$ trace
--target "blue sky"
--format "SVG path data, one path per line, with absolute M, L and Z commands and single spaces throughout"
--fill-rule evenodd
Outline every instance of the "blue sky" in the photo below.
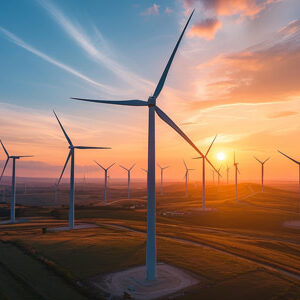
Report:
M 109 163 L 111 159 L 122 157 L 123 163 L 130 163 L 135 159 L 145 168 L 146 158 L 142 154 L 146 147 L 146 111 L 75 103 L 68 98 L 72 96 L 114 99 L 131 98 L 147 99 L 152 93 L 189 13 L 195 7 L 196 11 L 173 64 L 164 89 L 158 103 L 197 142 L 205 147 L 216 132 L 220 133 L 220 140 L 216 150 L 231 151 L 235 148 L 241 150 L 241 159 L 245 159 L 254 148 L 253 137 L 258 136 L 258 150 L 263 154 L 268 151 L 274 151 L 273 144 L 283 147 L 295 154 L 298 150 L 284 140 L 299 130 L 296 120 L 300 118 L 296 112 L 299 101 L 297 54 L 299 48 L 300 16 L 300 2 L 296 0 L 269 1 L 263 0 L 211 0 L 177 0 L 151 1 L 131 0 L 103 1 L 12 0 L 0 2 L 0 111 L 2 132 L 1 136 L 13 149 L 37 153 L 36 162 L 59 167 L 63 162 L 65 154 L 64 142 L 51 111 L 55 108 L 76 140 L 114 147 L 113 154 L 103 154 L 102 158 Z M 183 152 L 191 159 L 193 152 L 168 128 L 158 122 L 158 149 L 163 159 L 174 165 L 182 161 Z M 92 165 L 90 157 L 78 156 L 78 165 Z M 168 151 L 176 146 L 180 155 Z M 284 124 L 288 133 L 277 131 Z M 261 119 L 253 123 L 253 117 L 261 114 Z M 278 57 L 284 57 L 284 62 L 279 66 Z M 288 83 L 283 81 L 290 76 Z M 236 126 L 238 120 L 241 126 Z

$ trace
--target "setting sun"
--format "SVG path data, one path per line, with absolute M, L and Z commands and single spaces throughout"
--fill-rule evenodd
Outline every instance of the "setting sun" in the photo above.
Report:
M 219 152 L 217 155 L 217 159 L 222 161 L 223 160 L 227 157 L 226 156 L 223 152 Z

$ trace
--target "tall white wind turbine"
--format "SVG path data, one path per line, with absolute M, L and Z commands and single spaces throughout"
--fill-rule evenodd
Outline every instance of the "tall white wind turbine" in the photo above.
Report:
M 278 150 L 278 152 L 292 161 L 297 164 L 298 164 L 299 172 L 298 178 L 299 190 L 299 197 L 300 195 L 300 161 L 298 161 L 294 159 L 289 156 Z M 300 201 L 299 203 L 299 212 L 300 210 Z
M 238 168 L 238 164 L 240 164 L 236 162 L 235 157 L 235 151 L 234 154 L 234 159 L 235 175 L 235 191 L 236 201 L 238 201 L 238 174 L 240 174 L 240 172 Z
M 186 171 L 185 174 L 184 178 L 185 176 L 185 197 L 188 197 L 188 187 L 189 175 L 189 171 L 196 170 L 194 169 L 188 168 L 185 161 L 183 160 Z
M 65 137 L 69 145 L 69 149 L 70 149 L 66 160 L 61 174 L 58 181 L 57 186 L 60 182 L 64 173 L 66 167 L 71 157 L 70 179 L 70 193 L 69 214 L 69 228 L 72 229 L 74 228 L 74 211 L 75 189 L 75 175 L 74 177 L 75 171 L 75 149 L 111 149 L 110 147 L 100 147 L 78 146 L 74 146 L 71 140 L 67 134 L 58 117 L 55 112 L 56 111 L 53 111 L 56 118 Z
M 220 166 L 221 167 L 217 170 L 218 172 L 217 177 L 218 175 L 218 187 L 220 184 L 220 180 L 221 176 L 220 171 L 222 167 Z
M 21 155 L 13 156 L 9 155 L 9 154 L 1 140 L 0 141 L 7 158 L 5 163 L 1 174 L 0 181 L 1 183 L 2 178 L 9 161 L 9 159 L 12 159 L 13 164 L 12 169 L 12 177 L 11 196 L 10 215 L 10 219 L 11 223 L 14 223 L 15 221 L 15 214 L 16 194 L 16 160 L 21 159 L 19 158 L 34 157 L 31 155 L 27 155 L 19 156 Z
M 163 183 L 163 174 L 165 169 L 169 168 L 169 166 L 163 167 L 161 167 L 158 163 L 158 166 L 160 169 L 161 170 L 160 175 L 161 178 L 160 183 L 160 195 L 163 195 L 164 194 Z
M 156 280 L 156 215 L 155 178 L 155 113 L 165 122 L 175 130 L 179 134 L 202 156 L 202 153 L 180 128 L 156 105 L 156 101 L 162 90 L 170 68 L 174 58 L 183 36 L 189 23 L 194 11 L 193 10 L 179 38 L 165 68 L 156 88 L 152 96 L 148 97 L 148 101 L 138 100 L 128 100 L 122 101 L 118 100 L 114 101 L 104 100 L 97 100 L 78 98 L 73 98 L 71 99 L 100 103 L 131 106 L 147 106 L 149 111 L 148 124 L 148 160 L 147 191 L 147 235 L 146 258 L 146 278 L 149 280 Z
M 214 169 L 218 174 L 218 172 L 212 164 L 207 157 L 212 146 L 217 136 L 218 135 L 216 135 L 213 140 L 208 149 L 205 155 L 203 154 L 202 153 L 200 157 L 193 158 L 196 159 L 202 159 L 202 210 L 205 211 L 205 184 L 206 186 L 205 179 L 205 162 L 207 161 L 213 168 L 213 175 L 214 177 Z
M 270 158 L 270 157 L 263 161 L 260 160 L 254 156 L 255 160 L 257 160 L 261 165 L 261 173 L 262 171 L 261 180 L 261 189 L 263 193 L 264 190 L 264 165 Z
M 131 174 L 131 170 L 134 168 L 135 164 L 133 165 L 129 168 L 125 168 L 124 166 L 120 165 L 120 167 L 124 169 L 126 172 L 127 170 L 128 178 L 128 199 L 130 199 L 130 184 Z
M 104 195 L 104 202 L 105 206 L 107 202 L 106 203 L 107 195 L 107 184 L 108 174 L 108 170 L 114 165 L 116 164 L 114 163 L 109 166 L 110 167 L 105 168 L 96 161 L 93 161 L 101 168 L 102 168 L 105 173 L 104 184 L 105 182 Z

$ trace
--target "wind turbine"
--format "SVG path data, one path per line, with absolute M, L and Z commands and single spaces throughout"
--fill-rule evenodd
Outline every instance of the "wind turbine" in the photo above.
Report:
M 202 210 L 205 211 L 205 162 L 207 159 L 207 161 L 213 168 L 213 179 L 214 181 L 214 169 L 218 174 L 218 172 L 212 164 L 207 157 L 208 154 L 217 136 L 218 135 L 216 135 L 213 140 L 208 149 L 205 155 L 203 154 L 202 153 L 200 157 L 193 158 L 196 159 L 202 159 Z
M 69 153 L 66 160 L 61 174 L 57 183 L 57 187 L 59 185 L 63 175 L 66 167 L 71 157 L 70 181 L 70 193 L 69 214 L 69 228 L 72 229 L 74 228 L 74 211 L 75 189 L 75 181 L 74 177 L 75 169 L 75 149 L 85 149 L 83 150 L 90 149 L 112 149 L 109 147 L 100 147 L 78 146 L 74 146 L 71 140 L 67 134 L 58 117 L 55 112 L 56 111 L 53 111 L 55 116 L 66 139 L 69 144 Z
M 227 164 L 226 174 L 227 172 L 227 184 L 229 184 L 229 171 L 230 169 Z
M 185 176 L 185 197 L 188 197 L 188 183 L 189 175 L 189 171 L 194 170 L 196 169 L 192 169 L 188 168 L 184 160 L 183 160 L 186 171 L 185 174 L 184 178 Z
M 235 175 L 235 189 L 236 201 L 238 201 L 238 172 L 240 175 L 240 172 L 238 168 L 238 164 L 240 164 L 236 162 L 235 157 L 235 151 L 234 154 L 234 159 Z
M 124 166 L 120 165 L 120 167 L 124 169 L 126 172 L 127 170 L 128 176 L 128 199 L 130 199 L 130 180 L 131 170 L 134 168 L 135 164 L 134 164 L 129 168 L 125 168 Z
M 163 173 L 165 169 L 169 168 L 169 166 L 163 167 L 161 167 L 158 163 L 158 166 L 161 170 L 160 174 L 161 178 L 160 187 L 160 195 L 163 195 L 164 194 L 163 185 Z
M 105 168 L 96 161 L 93 161 L 101 168 L 102 168 L 105 173 L 105 182 L 104 197 L 104 203 L 106 206 L 107 190 L 107 186 L 108 170 L 114 165 L 116 164 L 114 163 L 109 166 L 110 167 Z
M 262 170 L 261 185 L 261 189 L 263 193 L 264 190 L 264 165 L 270 158 L 270 157 L 263 161 L 260 160 L 254 156 L 255 159 L 261 164 Z
M 16 166 L 16 160 L 21 159 L 19 158 L 34 157 L 31 155 L 26 155 L 20 156 L 22 155 L 14 156 L 9 155 L 9 154 L 1 140 L 0 141 L 2 146 L 5 153 L 7 157 L 6 161 L 4 165 L 0 179 L 1 182 L 1 180 L 6 168 L 10 158 L 13 162 L 12 171 L 12 178 L 11 197 L 11 207 L 10 219 L 11 223 L 14 223 L 15 221 L 15 213 L 16 193 L 16 170 L 15 172 Z
M 218 171 L 218 175 L 217 173 L 218 177 L 218 187 L 220 184 L 220 178 L 221 176 L 220 171 L 222 167 L 221 165 L 217 171 Z
M 148 170 L 147 170 L 143 168 L 140 169 L 144 171 L 144 172 L 148 174 Z
M 298 176 L 299 180 L 298 178 L 299 186 L 299 196 L 300 194 L 300 161 L 298 161 L 292 158 L 278 150 L 279 154 L 280 153 L 289 159 L 297 164 L 298 164 L 299 170 L 299 178 Z M 300 202 L 299 204 L 299 211 L 300 209 Z
M 147 106 L 149 111 L 148 132 L 148 156 L 147 197 L 147 235 L 146 258 L 146 276 L 147 280 L 156 280 L 156 215 L 155 179 L 155 113 L 179 134 L 201 155 L 203 155 L 197 147 L 177 125 L 156 105 L 156 101 L 159 95 L 162 90 L 170 68 L 176 53 L 187 27 L 194 12 L 193 10 L 179 38 L 165 68 L 156 88 L 153 94 L 148 99 L 148 101 L 138 100 L 128 100 L 122 101 L 118 100 L 114 101 L 104 100 L 97 100 L 78 98 L 72 98 L 72 99 L 92 102 L 118 105 L 135 106 Z

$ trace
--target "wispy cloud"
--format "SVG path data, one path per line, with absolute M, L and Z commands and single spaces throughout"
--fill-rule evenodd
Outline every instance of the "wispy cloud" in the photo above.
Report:
M 291 116 L 297 115 L 299 113 L 295 111 L 280 111 L 282 112 L 277 112 L 269 115 L 268 118 L 273 119 L 286 117 Z
M 222 26 L 222 24 L 218 19 L 214 18 L 208 18 L 206 19 L 194 24 L 188 33 L 188 36 L 193 37 L 198 37 L 203 38 L 207 40 L 210 40 L 214 38 L 216 33 Z
M 50 1 L 41 0 L 37 0 L 40 4 L 71 38 L 75 41 L 80 48 L 81 48 L 91 57 L 98 63 L 104 66 L 125 82 L 129 84 L 134 87 L 145 88 L 145 86 L 152 86 L 151 82 L 133 73 L 98 49 L 92 42 L 89 37 L 85 34 L 83 30 L 80 26 L 76 25 L 72 22 Z M 102 40 L 104 40 L 103 35 L 101 35 Z M 98 29 L 98 37 L 100 33 Z
M 142 17 L 143 16 L 154 15 L 158 15 L 159 13 L 159 8 L 160 6 L 154 3 L 151 7 L 148 7 L 145 11 L 141 12 Z
M 7 30 L 1 27 L 0 28 L 0 32 L 2 32 L 10 41 L 28 51 L 36 55 L 46 61 L 72 74 L 90 84 L 100 89 L 109 94 L 119 94 L 120 92 L 116 90 L 116 89 L 104 84 L 98 82 L 84 75 L 78 71 L 67 65 L 57 60 L 38 50 L 32 46 L 28 44 L 14 34 Z

